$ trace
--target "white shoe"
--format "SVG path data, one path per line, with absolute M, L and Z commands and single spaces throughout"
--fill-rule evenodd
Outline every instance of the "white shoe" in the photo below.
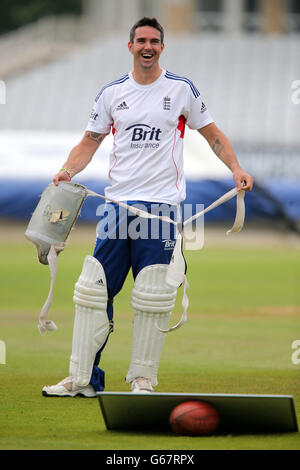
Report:
M 151 380 L 143 377 L 138 377 L 131 382 L 131 391 L 134 393 L 150 393 L 154 392 L 154 390 L 151 384 Z
M 93 388 L 89 383 L 87 386 L 81 387 L 76 386 L 73 382 L 73 377 L 70 376 L 55 385 L 49 386 L 44 386 L 42 390 L 42 396 L 63 397 L 73 397 L 78 396 L 92 398 L 96 397 L 96 393 Z

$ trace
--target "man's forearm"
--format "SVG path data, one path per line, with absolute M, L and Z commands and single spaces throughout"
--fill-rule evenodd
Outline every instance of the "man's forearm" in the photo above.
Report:
M 73 148 L 70 153 L 66 162 L 64 163 L 63 168 L 65 168 L 70 172 L 72 176 L 80 172 L 88 165 L 97 149 L 104 139 L 105 135 L 87 131 L 84 136 L 80 143 Z
M 61 166 L 69 171 L 72 176 L 82 171 L 88 164 L 91 160 L 94 154 L 92 150 L 81 144 L 77 144 L 71 151 L 66 162 Z
M 232 146 L 230 142 L 226 136 L 219 130 L 216 136 L 215 134 L 212 138 L 207 139 L 209 144 L 214 152 L 227 167 L 233 172 L 240 167 L 236 155 Z
M 201 135 L 205 138 L 214 152 L 227 167 L 232 171 L 238 190 L 242 188 L 246 190 L 251 190 L 253 185 L 253 181 L 252 177 L 241 168 L 233 148 L 228 138 L 217 127 L 214 123 L 212 123 L 198 130 Z

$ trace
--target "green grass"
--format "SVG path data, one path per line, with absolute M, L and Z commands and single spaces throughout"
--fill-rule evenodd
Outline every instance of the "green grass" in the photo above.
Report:
M 300 414 L 300 366 L 291 363 L 291 343 L 300 337 L 299 249 L 291 247 L 231 247 L 206 247 L 198 252 L 187 252 L 190 305 L 187 324 L 167 336 L 160 366 L 158 392 L 289 394 L 294 396 L 298 421 Z M 36 259 L 35 248 L 29 243 L 1 242 L 0 247 L 1 262 L 0 279 L 1 302 L 0 307 L 1 326 L 0 337 L 6 344 L 7 357 L 5 365 L 0 364 L 0 449 L 115 449 L 187 449 L 227 450 L 240 449 L 300 449 L 299 433 L 218 436 L 195 438 L 178 436 L 171 433 L 133 433 L 106 431 L 97 399 L 42 398 L 41 391 L 42 385 L 55 383 L 67 375 L 72 336 L 73 316 L 72 291 L 81 269 L 84 256 L 91 252 L 92 246 L 84 240 L 80 243 L 71 240 L 65 252 L 60 255 L 58 274 L 50 316 L 58 325 L 58 330 L 41 337 L 37 329 L 38 314 L 48 293 L 50 281 L 48 268 L 39 264 Z M 115 329 L 103 354 L 102 365 L 106 372 L 106 391 L 128 391 L 128 386 L 124 380 L 130 360 L 132 316 L 130 302 L 132 280 L 130 275 L 122 291 L 115 300 Z M 182 312 L 180 288 L 171 324 L 177 323 Z

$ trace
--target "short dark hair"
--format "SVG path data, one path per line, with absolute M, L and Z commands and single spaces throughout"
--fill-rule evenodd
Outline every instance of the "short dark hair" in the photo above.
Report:
M 133 43 L 136 29 L 143 26 L 150 26 L 156 29 L 160 32 L 161 39 L 161 43 L 163 43 L 164 39 L 164 30 L 160 23 L 158 22 L 156 18 L 143 17 L 143 18 L 136 22 L 133 26 L 130 31 L 130 42 Z

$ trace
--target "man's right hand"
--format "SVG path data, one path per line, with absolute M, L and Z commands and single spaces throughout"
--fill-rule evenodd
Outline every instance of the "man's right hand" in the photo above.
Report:
M 70 175 L 65 170 L 61 170 L 55 175 L 53 179 L 53 183 L 57 186 L 60 181 L 67 181 L 67 182 L 71 181 Z

